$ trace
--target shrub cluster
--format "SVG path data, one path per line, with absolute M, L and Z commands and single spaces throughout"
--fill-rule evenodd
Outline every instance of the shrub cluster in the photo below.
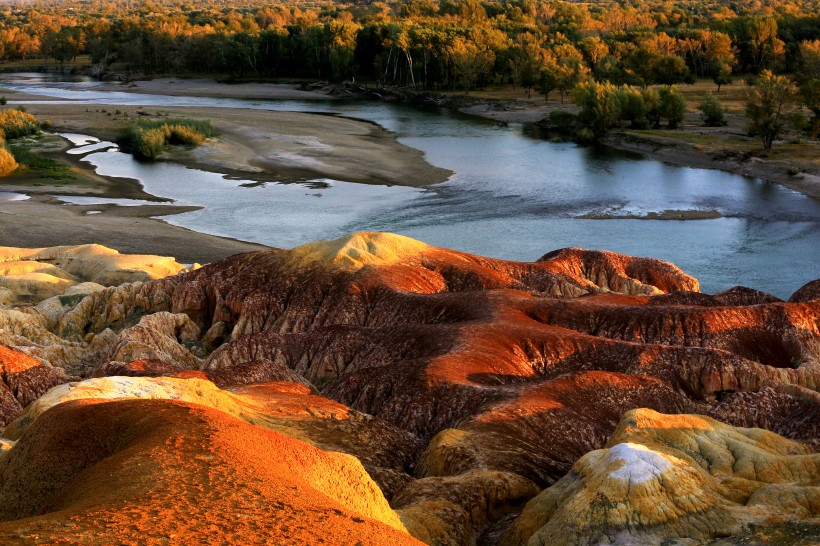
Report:
M 6 149 L 4 145 L 0 145 L 0 177 L 4 177 L 10 174 L 15 171 L 18 166 L 13 155 Z
M 39 121 L 32 115 L 16 109 L 7 109 L 0 112 L 0 130 L 2 130 L 6 138 L 13 139 L 38 133 L 40 129 Z
M 612 128 L 628 123 L 631 128 L 644 129 L 651 125 L 659 129 L 662 118 L 668 121 L 668 128 L 675 129 L 683 119 L 686 109 L 686 102 L 676 86 L 662 86 L 658 88 L 647 88 L 642 91 L 627 85 L 617 87 L 608 82 L 597 82 L 589 80 L 576 85 L 572 93 L 573 101 L 580 109 L 577 116 L 576 137 L 581 141 L 590 141 L 597 140 Z
M 138 159 L 152 160 L 158 156 L 167 144 L 195 146 L 200 144 L 207 138 L 218 134 L 208 121 L 183 118 L 172 118 L 167 120 L 154 120 L 142 121 L 123 132 L 120 139 L 120 144 L 131 152 Z
M 701 118 L 706 126 L 716 126 L 725 125 L 725 109 L 717 97 L 716 97 L 710 93 L 708 93 L 698 107 L 701 113 Z

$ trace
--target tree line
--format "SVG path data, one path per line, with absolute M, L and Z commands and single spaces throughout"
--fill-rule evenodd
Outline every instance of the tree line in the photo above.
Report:
M 88 53 L 98 72 L 113 71 L 136 74 L 203 73 L 241 78 L 306 78 L 335 81 L 357 78 L 392 85 L 429 89 L 471 89 L 493 82 L 504 82 L 564 99 L 577 84 L 587 79 L 643 87 L 653 84 L 669 85 L 691 81 L 695 77 L 712 77 L 718 86 L 731 81 L 732 73 L 792 72 L 802 65 L 806 45 L 820 40 L 820 6 L 816 0 L 667 1 L 663 0 L 586 3 L 534 0 L 411 0 L 392 2 L 308 4 L 296 1 L 272 4 L 252 1 L 229 5 L 215 0 L 193 3 L 169 1 L 36 1 L 24 5 L 9 3 L 0 5 L 0 61 L 51 59 L 63 63 Z

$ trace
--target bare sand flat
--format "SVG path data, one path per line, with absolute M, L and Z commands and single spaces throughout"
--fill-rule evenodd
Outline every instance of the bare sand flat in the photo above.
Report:
M 114 139 L 119 131 L 137 119 L 154 119 L 160 110 L 163 116 L 172 117 L 177 116 L 210 120 L 220 134 L 194 150 L 173 147 L 162 157 L 192 167 L 260 181 L 290 181 L 317 178 L 328 178 L 350 182 L 421 187 L 445 181 L 453 173 L 428 164 L 422 152 L 399 143 L 394 134 L 372 123 L 329 115 L 303 113 L 205 107 L 143 108 L 50 103 L 29 105 L 27 110 L 42 120 L 50 121 L 54 131 L 85 133 L 105 139 Z
M 338 95 L 331 95 L 322 90 L 313 91 L 303 90 L 295 84 L 257 83 L 243 83 L 233 84 L 221 83 L 211 79 L 156 78 L 158 79 L 128 82 L 110 82 L 104 85 L 101 89 L 113 91 L 178 96 L 213 97 L 273 100 L 331 100 L 342 98 Z
M 234 254 L 263 249 L 264 246 L 204 234 L 167 224 L 150 216 L 187 212 L 196 208 L 161 205 L 128 207 L 105 205 L 67 205 L 45 195 L 36 195 L 26 201 L 0 201 L 0 246 L 36 247 L 96 243 L 113 248 L 123 253 L 150 254 L 172 256 L 185 263 L 209 263 Z M 100 211 L 95 214 L 86 214 L 90 211 Z
M 328 115 L 221 108 L 160 108 L 163 116 L 179 116 L 210 120 L 221 134 L 194 150 L 171 146 L 162 158 L 196 168 L 254 180 L 269 181 L 329 178 L 359 183 L 422 186 L 445 181 L 451 173 L 428 164 L 421 152 L 397 142 L 395 135 L 371 123 Z M 263 246 L 203 234 L 168 224 L 150 216 L 182 213 L 194 209 L 167 205 L 128 207 L 109 205 L 80 206 L 63 204 L 49 195 L 95 195 L 150 200 L 156 198 L 145 193 L 136 181 L 99 177 L 79 157 L 60 154 L 71 166 L 72 178 L 65 180 L 42 179 L 30 172 L 0 180 L 0 190 L 30 194 L 32 199 L 25 201 L 0 201 L 0 245 L 21 246 L 44 246 L 90 243 L 99 243 L 123 252 L 171 255 L 185 262 L 210 262 L 236 253 L 257 250 Z M 75 132 L 111 140 L 135 119 L 157 118 L 160 113 L 155 109 L 46 102 L 27 106 L 28 112 L 51 123 L 53 132 Z M 185 81 L 186 86 L 174 87 L 178 94 L 217 96 L 255 96 L 263 98 L 324 98 L 319 95 L 281 86 L 255 84 L 229 86 L 203 81 Z M 143 88 L 145 92 L 170 94 L 171 81 L 156 81 Z M 9 95 L 14 100 L 42 100 L 42 97 L 14 93 Z M 68 145 L 54 146 L 50 153 L 58 153 Z M 257 92 L 266 89 L 271 93 L 267 96 Z

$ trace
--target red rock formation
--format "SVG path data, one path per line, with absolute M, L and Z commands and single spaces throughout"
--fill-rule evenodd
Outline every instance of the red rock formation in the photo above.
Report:
M 24 354 L 0 344 L 0 426 L 5 426 L 22 413 L 23 408 L 35 400 L 52 387 L 70 380 L 62 369 L 43 365 L 38 361 Z
M 129 362 L 113 361 L 106 362 L 95 368 L 92 377 L 120 376 L 133 377 L 154 377 L 175 375 L 182 370 L 176 362 L 158 359 L 142 359 Z
M 807 302 L 820 300 L 820 278 L 807 283 L 799 289 L 789 298 L 789 302 Z
M 810 283 L 787 302 L 741 286 L 713 296 L 698 293 L 698 283 L 670 263 L 600 251 L 563 249 L 532 263 L 495 260 L 434 247 L 390 234 L 358 234 L 335 241 L 321 241 L 289 251 L 274 250 L 238 255 L 181 276 L 94 292 L 56 320 L 58 335 L 100 346 L 98 373 L 208 378 L 253 399 L 267 423 L 322 447 L 355 454 L 386 493 L 414 536 L 429 542 L 459 544 L 501 534 L 508 517 L 530 497 L 565 474 L 584 453 L 602 447 L 626 410 L 645 407 L 668 413 L 705 413 L 742 426 L 762 426 L 810 444 L 817 442 L 816 414 L 819 396 L 820 303 Z M 338 419 L 315 416 L 345 415 Z

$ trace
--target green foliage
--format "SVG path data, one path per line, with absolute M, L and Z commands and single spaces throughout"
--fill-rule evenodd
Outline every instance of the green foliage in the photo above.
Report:
M 569 112 L 561 110 L 554 110 L 549 113 L 550 124 L 560 131 L 565 132 L 570 132 L 575 127 L 577 120 L 577 116 Z
M 202 143 L 206 138 L 214 136 L 218 133 L 207 120 L 197 120 L 186 118 L 170 118 L 166 120 L 143 120 L 125 130 L 120 136 L 119 141 L 122 146 L 130 150 L 136 158 L 144 160 L 153 160 L 161 153 L 166 144 L 196 146 Z
M 668 121 L 668 128 L 675 129 L 681 121 L 683 121 L 686 110 L 686 103 L 684 98 L 675 85 L 670 86 L 664 86 L 659 89 L 659 115 Z
M 654 68 L 654 79 L 656 83 L 670 85 L 678 83 L 694 83 L 694 78 L 691 74 L 683 58 L 676 55 L 673 55 L 664 57 L 658 61 Z
M 8 147 L 16 162 L 22 170 L 37 171 L 38 177 L 57 180 L 73 178 L 69 165 L 40 153 L 32 151 L 23 145 L 15 144 Z
M 809 126 L 807 131 L 810 136 L 815 137 L 820 133 L 820 78 L 812 78 L 804 81 L 801 85 L 799 91 L 804 104 L 812 113 L 813 117 L 809 122 Z
M 4 96 L 0 96 L 0 106 L 5 106 L 7 103 L 7 98 Z
M 731 84 L 733 80 L 731 76 L 732 70 L 730 64 L 723 62 L 716 63 L 716 65 L 712 73 L 712 80 L 718 87 L 718 93 L 720 90 L 721 86 Z
M 788 116 L 794 109 L 797 91 L 794 85 L 785 76 L 778 76 L 765 69 L 748 90 L 748 100 L 746 106 L 746 115 L 749 120 L 749 133 L 754 136 L 760 136 L 764 149 L 771 149 L 773 142 L 784 130 Z
M 0 112 L 0 129 L 7 139 L 12 139 L 35 134 L 39 132 L 40 128 L 38 120 L 33 116 L 19 109 L 8 109 Z
M 130 147 L 133 154 L 137 159 L 151 160 L 155 159 L 163 150 L 166 142 L 166 132 L 163 128 L 149 129 L 133 128 L 130 137 Z
M 647 88 L 642 91 L 642 97 L 643 97 L 646 110 L 646 114 L 647 118 L 655 129 L 660 128 L 661 113 L 660 104 L 660 96 L 657 90 L 653 88 Z
M 582 127 L 589 130 L 595 139 L 601 137 L 618 121 L 620 114 L 620 104 L 618 96 L 618 88 L 607 82 L 602 83 L 589 80 L 577 85 L 572 92 L 573 101 L 580 109 L 578 119 Z
M 706 125 L 711 126 L 719 126 L 725 124 L 725 110 L 721 102 L 715 96 L 710 93 L 708 93 L 698 107 L 701 113 L 701 118 Z
M 630 127 L 636 129 L 646 128 L 648 124 L 647 111 L 646 103 L 642 93 L 638 89 L 624 84 L 617 92 L 617 96 L 620 107 L 620 119 L 626 121 L 630 122 Z

